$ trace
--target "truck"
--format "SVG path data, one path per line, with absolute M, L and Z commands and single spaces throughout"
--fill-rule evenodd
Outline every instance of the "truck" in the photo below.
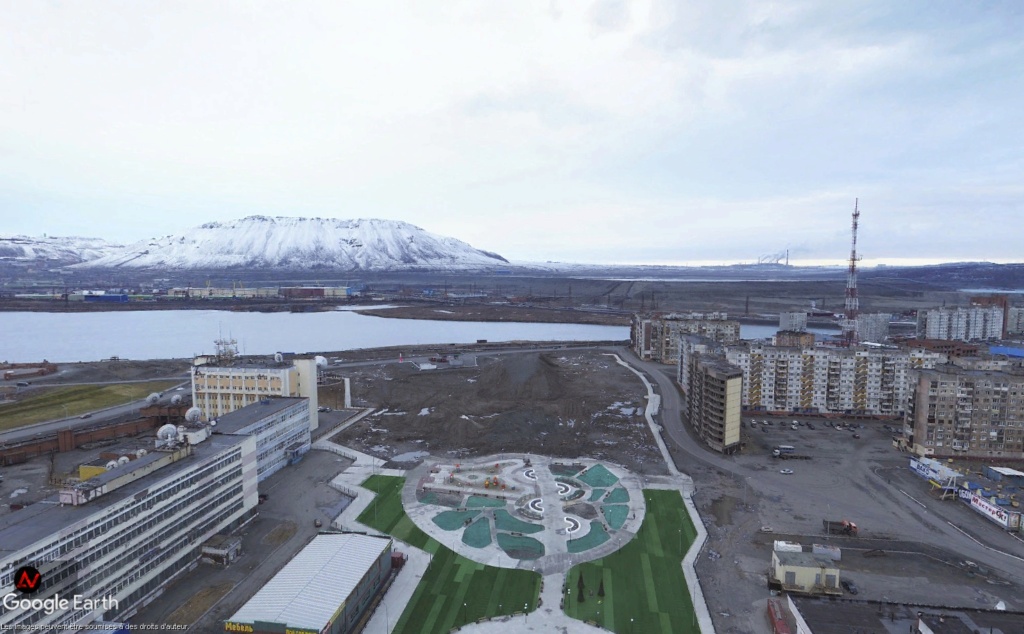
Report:
M 823 522 L 823 528 L 827 534 L 836 534 L 854 536 L 858 536 L 858 528 L 856 524 L 846 519 L 838 520 L 829 520 L 825 519 Z

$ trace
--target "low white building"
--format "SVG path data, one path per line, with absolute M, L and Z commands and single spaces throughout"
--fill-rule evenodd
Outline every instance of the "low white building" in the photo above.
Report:
M 309 399 L 294 397 L 267 398 L 220 417 L 213 428 L 214 434 L 229 434 L 252 435 L 256 440 L 258 480 L 262 481 L 283 467 L 300 459 L 311 447 Z

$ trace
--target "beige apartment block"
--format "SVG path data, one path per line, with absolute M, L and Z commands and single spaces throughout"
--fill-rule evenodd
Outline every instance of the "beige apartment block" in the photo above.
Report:
M 258 363 L 234 362 L 220 366 L 215 360 L 207 363 L 205 358 L 198 358 L 192 368 L 192 382 L 193 404 L 203 411 L 203 420 L 214 419 L 257 402 L 267 397 L 304 397 L 309 399 L 310 421 L 310 431 L 318 427 L 317 368 L 314 358 L 299 358 L 283 361 L 270 361 Z
M 906 414 L 905 425 L 911 429 L 910 443 L 913 452 L 921 456 L 1020 459 L 1024 458 L 1024 374 L 1018 369 L 1000 372 L 977 370 L 951 365 L 915 373 L 911 407 Z

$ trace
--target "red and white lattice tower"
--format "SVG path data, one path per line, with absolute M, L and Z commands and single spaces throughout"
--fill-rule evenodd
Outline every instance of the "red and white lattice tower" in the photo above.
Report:
M 842 323 L 842 336 L 847 345 L 851 345 L 857 342 L 857 321 L 859 310 L 857 283 L 857 263 L 859 259 L 856 252 L 858 223 L 860 213 L 858 207 L 859 200 L 855 199 L 855 208 L 852 215 L 852 240 L 845 298 L 845 311 Z

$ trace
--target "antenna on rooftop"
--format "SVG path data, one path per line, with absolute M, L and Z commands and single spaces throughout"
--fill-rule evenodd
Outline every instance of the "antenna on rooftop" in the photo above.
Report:
M 858 226 L 860 214 L 858 204 L 860 199 L 855 199 L 855 208 L 852 215 L 852 239 L 845 300 L 845 308 L 844 319 L 842 323 L 842 335 L 847 346 L 857 343 L 857 319 L 859 312 L 859 307 L 857 287 L 857 262 L 859 258 L 856 251 Z

